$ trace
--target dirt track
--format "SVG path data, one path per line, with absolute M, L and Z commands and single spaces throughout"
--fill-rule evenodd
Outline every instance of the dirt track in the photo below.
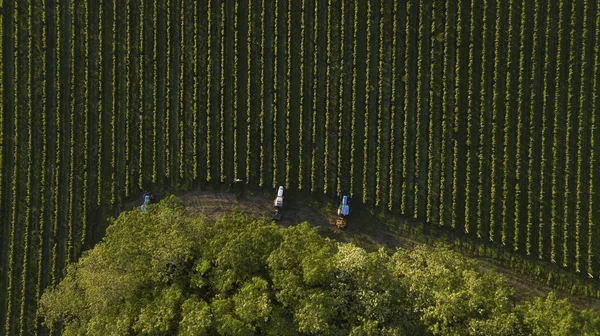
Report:
M 283 217 L 278 223 L 281 227 L 286 227 L 306 221 L 313 226 L 319 226 L 318 230 L 322 235 L 338 241 L 352 242 L 370 251 L 383 247 L 392 252 L 398 247 L 411 249 L 414 245 L 422 244 L 392 232 L 374 215 L 351 208 L 351 217 L 348 225 L 342 232 L 335 230 L 333 223 L 336 217 L 336 205 L 328 201 L 320 201 L 308 196 L 295 196 L 295 199 L 285 198 Z M 244 198 L 238 201 L 234 193 L 197 190 L 178 194 L 189 213 L 205 217 L 210 220 L 217 220 L 224 215 L 233 211 L 239 211 L 248 215 L 253 218 L 270 220 L 274 192 L 265 194 L 261 192 L 253 194 L 247 191 Z M 553 289 L 531 278 L 525 277 L 510 269 L 499 267 L 479 257 L 480 265 L 484 270 L 494 270 L 504 275 L 507 281 L 513 285 L 519 298 L 524 300 L 545 295 Z M 569 297 L 571 303 L 580 308 L 592 309 L 600 313 L 600 300 L 587 299 L 574 296 L 555 290 L 562 297 Z M 404 224 L 401 219 L 398 224 Z
M 188 193 L 177 195 L 182 199 L 187 210 L 191 213 L 205 216 L 212 220 L 216 220 L 225 214 L 234 211 L 240 211 L 254 218 L 265 219 L 271 219 L 270 214 L 273 209 L 271 200 L 259 195 L 246 194 L 243 199 L 237 200 L 235 194 L 223 192 L 194 191 Z M 305 221 L 309 221 L 312 225 L 326 227 L 329 223 L 327 219 L 314 213 L 314 211 L 308 207 L 288 205 L 286 201 L 283 219 L 277 223 L 283 226 L 287 226 Z
M 285 227 L 307 221 L 310 225 L 318 227 L 318 231 L 324 236 L 340 241 L 353 242 L 369 250 L 374 250 L 382 246 L 392 250 L 397 247 L 410 248 L 416 244 L 399 237 L 395 237 L 390 233 L 383 230 L 374 230 L 375 218 L 365 218 L 365 214 L 352 214 L 349 226 L 342 231 L 335 230 L 334 224 L 336 217 L 336 209 L 335 205 L 319 202 L 307 197 L 297 196 L 291 203 L 287 198 L 284 204 L 283 218 L 276 224 Z M 238 201 L 233 193 L 205 191 L 194 191 L 186 193 L 177 194 L 183 201 L 186 208 L 190 213 L 206 217 L 211 220 L 217 220 L 225 214 L 234 211 L 239 211 L 257 219 L 271 220 L 270 214 L 273 210 L 272 204 L 273 200 L 262 194 L 246 194 L 244 198 Z M 369 234 L 363 234 L 367 226 Z

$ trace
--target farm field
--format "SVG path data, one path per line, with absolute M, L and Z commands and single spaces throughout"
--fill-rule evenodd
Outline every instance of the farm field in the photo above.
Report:
M 108 215 L 143 192 L 160 187 L 179 191 L 225 185 L 240 177 L 252 188 L 272 188 L 283 184 L 290 190 L 329 195 L 350 194 L 353 203 L 424 222 L 428 228 L 446 227 L 460 237 L 471 237 L 489 248 L 510 251 L 540 262 L 557 265 L 596 284 L 592 296 L 600 296 L 600 191 L 600 24 L 598 1 L 534 0 L 517 1 L 285 0 L 268 1 L 178 0 L 57 0 L 0 1 L 0 166 L 0 335 L 48 334 L 36 312 L 37 301 L 44 289 L 62 279 L 66 264 L 101 239 Z

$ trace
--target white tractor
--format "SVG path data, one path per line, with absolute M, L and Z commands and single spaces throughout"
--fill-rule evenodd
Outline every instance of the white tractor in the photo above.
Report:
M 272 215 L 272 218 L 276 220 L 281 220 L 282 214 L 283 203 L 284 193 L 284 188 L 283 186 L 279 186 L 277 193 L 277 195 L 274 201 L 274 205 L 275 211 Z

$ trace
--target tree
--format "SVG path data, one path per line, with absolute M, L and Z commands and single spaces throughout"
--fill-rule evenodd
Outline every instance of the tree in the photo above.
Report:
M 271 222 L 250 219 L 240 214 L 228 215 L 213 224 L 187 214 L 179 199 L 170 196 L 160 203 L 150 205 L 145 213 L 137 211 L 125 212 L 112 222 L 103 241 L 68 267 L 66 277 L 55 287 L 49 288 L 41 299 L 40 310 L 47 326 L 62 322 L 65 334 L 114 335 L 136 334 L 149 335 L 187 335 L 206 334 L 239 335 L 263 334 L 272 335 L 295 335 L 299 333 L 341 335 L 370 330 L 374 325 L 394 331 L 409 331 L 407 301 L 400 281 L 395 281 L 390 268 L 378 268 L 390 258 L 381 252 L 376 255 L 346 244 L 339 245 L 321 236 L 307 222 L 283 230 Z M 368 261 L 353 260 L 357 253 L 346 255 L 353 247 Z M 352 263 L 362 266 L 346 269 Z
M 446 248 L 430 249 L 425 246 L 418 246 L 412 251 L 400 250 L 394 254 L 393 259 L 397 276 L 402 277 L 409 288 L 410 295 L 415 297 L 415 308 L 421 315 L 421 319 L 432 334 L 447 335 L 522 335 L 520 319 L 514 312 L 516 301 L 514 294 L 514 290 L 505 283 L 501 276 L 493 272 L 482 272 L 474 261 L 466 258 Z
M 598 317 L 589 311 L 577 311 L 564 300 L 556 300 L 554 296 L 518 306 L 513 291 L 497 274 L 482 272 L 475 263 L 447 249 L 431 249 L 421 246 L 412 251 L 399 250 L 391 257 L 383 249 L 370 253 L 349 243 L 337 243 L 321 236 L 307 222 L 283 229 L 268 221 L 251 219 L 241 214 L 226 215 L 217 222 L 208 222 L 188 214 L 179 199 L 170 196 L 159 203 L 150 205 L 145 213 L 136 210 L 122 213 L 109 227 L 103 241 L 67 267 L 66 276 L 59 284 L 46 290 L 40 301 L 40 311 L 46 325 L 62 325 L 64 335 L 264 335 L 432 335 L 566 335 L 579 330 L 588 335 L 597 334 L 600 329 Z
M 179 325 L 179 335 L 184 336 L 192 336 L 206 334 L 211 326 L 213 317 L 208 303 L 194 296 L 192 296 L 184 301 L 181 307 L 182 318 Z
M 597 314 L 590 310 L 578 311 L 569 304 L 567 299 L 558 299 L 555 292 L 550 292 L 544 301 L 539 297 L 530 302 L 525 303 L 521 309 L 523 310 L 525 323 L 533 335 L 550 335 L 554 336 L 579 335 L 598 335 L 600 328 L 600 318 Z

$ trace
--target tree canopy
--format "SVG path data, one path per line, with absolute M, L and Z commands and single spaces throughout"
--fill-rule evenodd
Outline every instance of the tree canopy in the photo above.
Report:
M 138 211 L 124 212 L 110 225 L 103 240 L 67 268 L 66 277 L 56 286 L 48 289 L 41 298 L 40 312 L 48 326 L 61 325 L 64 335 L 289 335 L 558 335 L 594 335 L 600 333 L 600 320 L 594 312 L 577 310 L 553 294 L 524 304 L 517 304 L 512 288 L 496 273 L 480 271 L 476 263 L 444 248 L 432 249 L 421 246 L 412 251 L 399 250 L 391 256 L 382 250 L 370 253 L 349 243 L 338 243 L 322 237 L 307 222 L 281 229 L 272 222 L 252 219 L 240 214 L 232 214 L 212 222 L 188 215 L 180 200 L 171 196 L 157 204 L 150 205 L 145 213 Z

